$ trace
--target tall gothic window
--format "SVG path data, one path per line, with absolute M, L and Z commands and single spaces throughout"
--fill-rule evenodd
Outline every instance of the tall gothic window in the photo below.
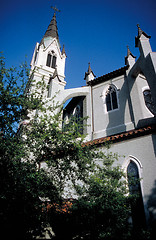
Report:
M 106 92 L 106 103 L 107 111 L 109 111 L 117 109 L 118 107 L 117 94 L 116 89 L 115 87 L 111 85 Z
M 78 104 L 74 110 L 74 115 L 76 123 L 78 123 L 81 117 L 80 107 Z
M 48 53 L 47 59 L 46 66 L 53 68 L 57 67 L 56 66 L 56 57 L 57 56 L 53 55 L 52 51 L 51 53 Z
M 129 189 L 131 194 L 135 194 L 135 193 L 137 194 L 140 190 L 139 175 L 137 165 L 132 161 L 130 161 L 130 162 L 127 169 L 127 173 L 129 185 Z
M 129 191 L 132 197 L 133 197 L 131 203 L 131 207 L 132 219 L 134 227 L 139 228 L 143 228 L 141 227 L 145 226 L 145 216 L 143 203 L 141 189 L 139 175 L 138 168 L 135 162 L 131 161 L 130 162 L 127 168 L 127 172 L 129 188 Z

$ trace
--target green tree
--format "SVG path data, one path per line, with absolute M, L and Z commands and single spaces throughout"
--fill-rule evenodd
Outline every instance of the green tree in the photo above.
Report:
M 93 239 L 107 239 L 105 240 L 114 239 L 128 239 L 131 235 L 131 227 L 128 222 L 130 215 L 130 203 L 129 198 L 127 194 L 128 193 L 127 184 L 125 180 L 125 176 L 120 166 L 113 166 L 114 162 L 118 159 L 118 154 L 113 154 L 106 148 L 106 152 L 96 152 L 98 159 L 94 173 L 89 175 L 85 185 L 77 185 L 78 199 L 73 202 L 72 208 L 70 213 L 62 213 L 56 214 L 59 223 L 61 226 L 61 221 L 63 218 L 62 226 L 64 226 L 63 236 L 60 232 L 60 239 L 67 234 L 67 239 Z
M 127 230 L 129 226 L 127 221 L 130 213 L 129 199 L 123 173 L 120 167 L 114 167 L 113 164 L 117 159 L 117 155 L 111 154 L 106 148 L 105 152 L 98 150 L 92 146 L 88 146 L 84 141 L 86 136 L 82 134 L 83 122 L 82 118 L 79 123 L 72 119 L 64 129 L 62 129 L 62 106 L 55 102 L 55 97 L 49 100 L 44 98 L 44 94 L 47 89 L 43 78 L 40 82 L 31 81 L 31 75 L 26 63 L 22 64 L 19 68 L 14 68 L 6 69 L 5 64 L 5 59 L 1 55 L 0 62 L 0 151 L 0 174 L 1 178 L 0 185 L 0 223 L 3 230 L 2 234 L 8 237 L 13 237 L 26 239 L 41 235 L 43 228 L 50 224 L 56 231 L 56 235 L 61 238 L 61 229 L 64 229 L 63 234 L 70 239 L 74 237 L 86 239 L 116 239 L 116 235 L 122 239 L 127 239 L 128 235 Z M 64 195 L 66 186 L 68 185 L 67 197 L 77 195 L 78 199 L 72 203 L 72 207 L 68 213 L 64 215 L 52 206 L 62 206 L 65 197 Z M 52 208 L 48 210 L 46 201 L 50 201 Z M 98 162 L 103 163 L 98 166 Z
M 22 119 L 26 118 L 28 109 L 30 110 L 34 108 L 37 101 L 34 96 L 29 96 L 29 99 L 25 92 L 26 86 L 29 80 L 29 70 L 26 63 L 22 64 L 19 68 L 13 68 L 6 69 L 5 64 L 5 60 L 3 56 L 1 56 L 0 61 L 0 154 L 0 174 L 1 178 L 0 185 L 0 220 L 1 228 L 5 237 L 15 236 L 16 238 L 27 237 L 33 229 L 39 229 L 42 215 L 41 214 L 41 203 L 39 199 L 39 196 L 46 192 L 50 186 L 51 180 L 43 170 L 38 171 L 34 162 L 26 161 L 21 161 L 24 159 L 28 159 L 29 154 L 25 145 L 25 142 L 19 136 L 19 125 Z
M 93 153 L 86 147 L 82 147 L 84 136 L 77 131 L 77 127 L 78 123 L 73 122 L 68 126 L 68 130 L 64 131 L 60 128 L 62 117 L 62 107 L 52 99 L 50 104 L 44 100 L 43 95 L 46 89 L 44 78 L 39 82 L 31 81 L 30 73 L 26 63 L 22 64 L 19 68 L 13 68 L 6 69 L 5 64 L 5 59 L 1 55 L 0 62 L 0 131 L 1 135 L 0 148 L 0 174 L 1 178 L 0 189 L 0 216 L 1 226 L 5 235 L 25 238 L 31 237 L 38 234 L 42 230 L 42 226 L 46 225 L 48 220 L 43 211 L 43 203 L 40 199 L 48 199 L 53 203 L 60 202 L 63 198 L 65 183 L 68 182 L 73 185 L 79 180 L 85 181 L 86 176 L 92 171 L 93 163 L 92 164 Z M 47 165 L 45 168 L 41 167 L 41 162 Z M 50 111 L 55 114 L 50 115 L 49 112 Z

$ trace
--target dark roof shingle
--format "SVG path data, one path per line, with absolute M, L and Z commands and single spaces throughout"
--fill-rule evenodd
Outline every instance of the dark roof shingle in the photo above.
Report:
M 97 84 L 99 84 L 113 78 L 120 76 L 125 74 L 127 69 L 129 68 L 128 64 L 127 66 L 122 67 L 116 70 L 106 74 L 102 76 L 88 82 L 88 85 L 93 86 Z

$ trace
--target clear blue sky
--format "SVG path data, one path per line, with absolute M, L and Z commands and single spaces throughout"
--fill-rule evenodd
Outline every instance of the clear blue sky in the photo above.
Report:
M 151 35 L 151 41 L 152 50 L 156 52 L 156 0 L 81 0 L 1 0 L 0 23 L 0 51 L 3 51 L 6 58 L 7 66 L 16 66 L 25 60 L 25 55 L 27 55 L 27 61 L 30 63 L 36 42 L 40 42 L 53 16 L 53 12 L 50 8 L 51 5 L 56 6 L 62 11 L 57 14 L 58 33 L 61 45 L 65 44 L 65 48 L 67 56 L 66 65 L 66 75 L 67 87 L 75 87 L 85 85 L 84 74 L 88 67 L 88 62 L 91 62 L 91 67 L 97 77 L 117 69 L 124 66 L 124 58 L 127 52 L 126 48 L 127 44 L 134 55 L 139 56 L 139 52 L 135 45 L 135 37 L 137 34 L 137 29 L 136 24 L 139 23 L 141 28 L 148 34 Z

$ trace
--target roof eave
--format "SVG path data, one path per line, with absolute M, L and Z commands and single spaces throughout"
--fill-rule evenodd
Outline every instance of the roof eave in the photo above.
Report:
M 101 83 L 111 79 L 125 74 L 129 67 L 129 65 L 127 65 L 121 68 L 111 72 L 95 79 L 88 82 L 88 85 L 93 86 Z

